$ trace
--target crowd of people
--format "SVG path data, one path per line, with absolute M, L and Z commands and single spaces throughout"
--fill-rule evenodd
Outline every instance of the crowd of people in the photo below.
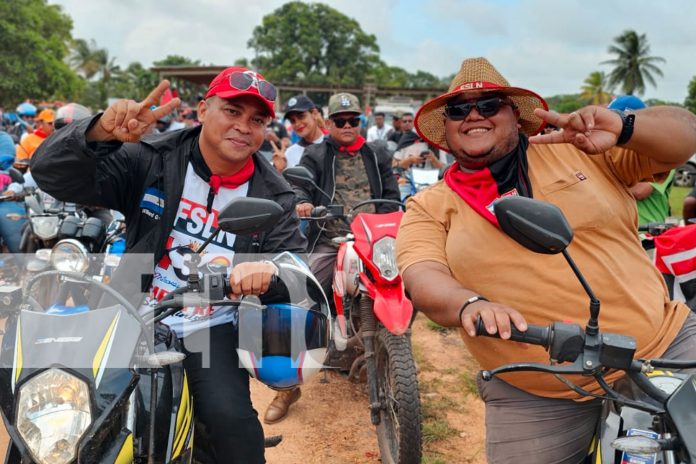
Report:
M 512 325 L 523 332 L 530 323 L 543 324 L 560 319 L 584 323 L 587 297 L 563 264 L 523 250 L 501 232 L 492 209 L 499 198 L 511 195 L 532 197 L 559 205 L 575 231 L 575 260 L 590 275 L 595 291 L 604 298 L 603 326 L 609 331 L 635 336 L 640 357 L 696 358 L 696 318 L 685 305 L 669 300 L 661 277 L 640 246 L 635 225 L 645 220 L 662 220 L 673 170 L 696 151 L 696 116 L 683 109 L 668 107 L 636 108 L 635 102 L 618 101 L 614 107 L 588 106 L 566 115 L 550 111 L 544 99 L 533 91 L 513 86 L 485 58 L 465 59 L 446 93 L 424 103 L 417 113 L 395 113 L 391 126 L 381 112 L 374 115 L 374 126 L 363 128 L 365 114 L 358 97 L 346 92 L 330 96 L 327 113 L 304 94 L 286 101 L 282 120 L 276 119 L 277 91 L 261 74 L 238 66 L 220 72 L 196 107 L 181 111 L 178 97 L 159 104 L 169 85 L 165 80 L 144 101 L 120 100 L 101 112 L 54 132 L 55 111 L 24 113 L 6 129 L 17 137 L 12 142 L 0 135 L 0 170 L 28 164 L 39 187 L 59 199 L 119 210 L 126 216 L 129 251 L 155 253 L 156 268 L 149 289 L 173 289 L 184 282 L 167 272 L 168 254 L 178 246 L 200 239 L 179 220 L 180 203 L 206 205 L 208 214 L 215 214 L 229 199 L 246 196 L 272 199 L 282 206 L 285 215 L 272 232 L 264 235 L 259 251 L 309 253 L 309 266 L 329 296 L 337 246 L 331 239 L 345 233 L 345 225 L 311 226 L 303 232 L 300 222 L 317 206 L 338 203 L 349 206 L 368 199 L 409 200 L 397 240 L 398 262 L 406 289 L 416 308 L 441 325 L 460 328 L 467 347 L 485 369 L 520 360 L 546 362 L 545 352 L 489 339 L 474 338 L 474 323 L 480 317 L 488 331 L 509 339 Z M 591 441 L 601 406 L 598 400 L 582 401 L 562 384 L 528 373 L 478 383 L 485 406 L 488 462 L 577 462 Z M 249 396 L 249 375 L 237 365 L 235 319 L 208 316 L 212 345 L 210 370 L 202 368 L 199 355 L 189 356 L 185 362 L 198 415 L 208 429 L 218 462 L 264 463 L 263 432 Z M 229 273 L 234 294 L 264 295 L 272 290 L 273 262 L 233 262 Z M 299 387 L 279 392 L 263 417 L 268 424 L 282 420 L 301 395 Z M 415 168 L 437 171 L 444 180 L 417 194 L 406 185 Z M 315 185 L 290 186 L 281 175 L 285 168 L 302 165 L 314 175 Z M 187 343 L 198 335 L 186 327 L 187 315 L 184 310 L 170 319 Z M 251 252 L 251 242 L 240 238 L 219 245 L 236 254 Z M 158 199 L 159 215 L 143 206 L 143 192 Z M 599 391 L 592 378 L 573 379 L 587 391 Z M 387 204 L 377 207 L 378 212 L 394 211 L 398 206 Z M 74 177 L 74 165 L 86 175 Z M 152 294 L 142 304 L 156 302 Z M 546 124 L 559 130 L 544 131 Z

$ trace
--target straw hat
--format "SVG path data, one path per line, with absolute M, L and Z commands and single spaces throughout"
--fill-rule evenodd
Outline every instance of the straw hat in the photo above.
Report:
M 548 105 L 541 96 L 529 90 L 510 86 L 508 82 L 493 66 L 486 58 L 472 58 L 464 60 L 458 73 L 451 82 L 448 92 L 425 103 L 418 111 L 415 118 L 415 127 L 420 137 L 426 140 L 431 144 L 445 150 L 450 151 L 446 142 L 444 122 L 445 116 L 444 107 L 449 100 L 458 95 L 467 92 L 489 92 L 509 96 L 519 110 L 521 131 L 528 135 L 533 135 L 539 132 L 545 123 L 532 113 L 535 108 L 548 109 Z

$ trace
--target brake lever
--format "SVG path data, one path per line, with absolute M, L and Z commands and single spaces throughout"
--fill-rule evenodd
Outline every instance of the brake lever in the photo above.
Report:
M 515 363 L 501 366 L 491 370 L 485 370 L 481 371 L 482 379 L 486 381 L 492 380 L 492 378 L 500 374 L 512 372 L 518 372 L 522 371 L 529 372 L 540 372 L 552 374 L 566 375 L 569 374 L 586 374 L 586 371 L 582 367 L 581 363 L 577 362 L 577 361 L 569 365 L 554 366 L 538 363 Z

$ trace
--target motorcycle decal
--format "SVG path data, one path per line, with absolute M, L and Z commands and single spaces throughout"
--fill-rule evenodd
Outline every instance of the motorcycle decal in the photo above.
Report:
M 153 187 L 149 187 L 145 192 L 140 203 L 141 213 L 145 214 L 154 219 L 158 219 L 163 214 L 164 208 L 164 193 Z
M 183 386 L 182 390 L 181 399 L 177 413 L 176 422 L 175 439 L 173 443 L 174 451 L 171 459 L 175 459 L 181 454 L 187 441 L 190 436 L 192 428 L 193 408 L 190 398 L 186 373 L 184 372 Z
M 130 464 L 134 462 L 133 439 L 133 435 L 129 434 L 125 440 L 113 464 Z
M 22 356 L 22 348 L 21 325 L 21 317 L 17 322 L 16 334 L 15 341 L 15 347 L 13 363 L 13 370 L 11 380 L 11 388 L 14 393 L 15 387 L 21 373 L 23 361 Z
M 365 233 L 365 235 L 369 244 L 372 244 L 372 234 L 370 230 L 363 217 L 360 217 L 360 220 L 364 229 Z
M 114 339 L 114 334 L 120 318 L 121 313 L 119 310 L 116 314 L 103 338 L 101 343 L 96 353 L 92 363 L 93 375 L 95 379 L 95 386 L 98 388 L 111 350 Z

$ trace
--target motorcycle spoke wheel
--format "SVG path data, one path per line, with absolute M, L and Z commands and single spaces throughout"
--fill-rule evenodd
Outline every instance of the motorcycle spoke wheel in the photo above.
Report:
M 387 331 L 384 327 L 380 327 L 376 341 L 375 352 L 376 358 L 378 391 L 382 408 L 380 412 L 380 423 L 377 427 L 377 436 L 382 462 L 388 464 L 416 464 L 421 462 L 422 447 L 421 440 L 421 417 L 419 393 L 415 363 L 413 359 L 410 338 L 406 335 L 396 336 Z

